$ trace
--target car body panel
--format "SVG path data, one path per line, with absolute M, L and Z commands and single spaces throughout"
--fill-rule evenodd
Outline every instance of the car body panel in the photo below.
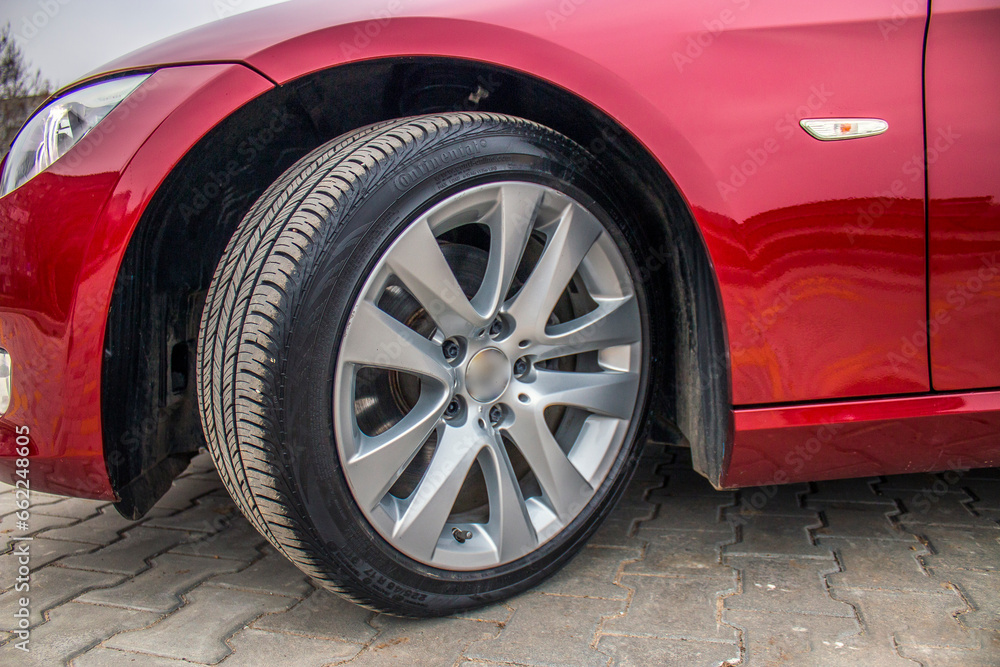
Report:
M 806 432 L 829 417 L 851 425 L 835 437 L 850 443 L 807 465 L 818 477 L 900 469 L 889 450 L 877 456 L 856 444 L 862 433 L 909 433 L 918 419 L 960 439 L 980 463 L 996 462 L 995 448 L 983 445 L 976 423 L 995 430 L 997 394 L 858 401 L 863 397 L 921 394 L 931 390 L 927 340 L 926 239 L 923 178 L 912 178 L 912 167 L 923 165 L 922 58 L 927 8 L 914 2 L 903 12 L 893 0 L 851 0 L 831 6 L 726 0 L 697 3 L 657 3 L 640 0 L 565 2 L 545 8 L 526 0 L 471 4 L 448 0 L 417 2 L 369 0 L 348 4 L 313 1 L 278 5 L 190 31 L 114 62 L 93 75 L 160 68 L 149 81 L 170 80 L 173 95 L 152 109 L 136 133 L 113 133 L 105 145 L 106 163 L 89 159 L 76 173 L 60 164 L 0 201 L 0 220 L 32 218 L 37 238 L 58 237 L 48 249 L 20 240 L 25 270 L 59 289 L 45 304 L 23 290 L 1 305 L 0 345 L 14 351 L 16 365 L 27 358 L 50 359 L 53 366 L 26 382 L 26 371 L 15 366 L 16 409 L 0 420 L 0 463 L 9 455 L 13 425 L 30 424 L 38 460 L 60 471 L 39 488 L 100 498 L 112 495 L 100 455 L 100 364 L 105 317 L 122 255 L 146 205 L 168 172 L 206 131 L 265 90 L 350 61 L 429 56 L 479 61 L 517 70 L 559 86 L 607 113 L 641 142 L 676 183 L 700 228 L 718 279 L 730 345 L 730 369 L 737 430 L 724 485 L 767 482 Z M 796 125 L 804 117 L 877 117 L 889 122 L 889 131 L 876 137 L 835 142 L 818 142 Z M 56 187 L 80 188 L 73 234 L 53 234 L 46 194 Z M 935 440 L 903 439 L 915 452 L 910 466 L 945 464 Z M 47 253 L 72 270 L 32 265 Z M 759 407 L 812 400 L 817 406 Z M 858 421 L 845 405 L 866 411 Z M 879 425 L 868 432 L 854 422 Z
M 1000 4 L 994 0 L 936 0 L 928 37 L 926 74 L 927 154 L 930 272 L 930 338 L 933 385 L 937 391 L 1000 387 L 1000 191 L 1000 132 L 997 127 L 1000 108 Z
M 974 392 L 860 401 L 848 401 L 808 405 L 742 410 L 736 412 L 737 439 L 730 466 L 723 479 L 722 487 L 761 486 L 828 479 L 946 470 L 962 473 L 971 468 L 1000 466 L 1000 392 Z
M 101 424 L 101 364 L 105 327 L 118 269 L 132 233 L 155 190 L 188 149 L 224 116 L 272 86 L 268 81 L 241 65 L 205 65 L 159 70 L 64 157 L 46 171 L 0 200 L 0 240 L 4 248 L 17 248 L 0 267 L 0 345 L 12 354 L 12 406 L 0 421 L 0 480 L 13 480 L 17 426 L 29 426 L 32 489 L 107 500 L 114 499 L 105 463 Z
M 485 3 L 473 6 L 454 2 L 394 3 L 296 3 L 269 8 L 191 32 L 177 40 L 153 46 L 109 66 L 123 68 L 176 59 L 243 60 L 281 84 L 309 73 L 359 59 L 430 55 L 480 60 L 527 72 L 574 92 L 616 119 L 648 147 L 678 185 L 698 220 L 718 275 L 729 330 L 734 403 L 739 405 L 920 392 L 930 388 L 925 345 L 908 357 L 891 358 L 925 316 L 924 182 L 902 182 L 906 163 L 922 157 L 921 66 L 925 13 L 922 7 L 900 19 L 894 1 L 852 1 L 825 8 L 728 0 L 694 4 L 626 2 L 563 3 L 548 9 L 526 2 Z M 817 142 L 797 126 L 799 118 L 809 117 L 884 117 L 891 129 L 879 137 L 834 143 Z M 880 219 L 878 225 L 865 226 L 871 211 Z M 628 18 L 648 13 L 645 23 Z

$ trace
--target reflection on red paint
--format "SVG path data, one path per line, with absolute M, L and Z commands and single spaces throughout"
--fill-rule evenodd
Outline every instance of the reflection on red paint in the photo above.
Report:
M 108 70 L 168 65 L 143 85 L 156 87 L 128 116 L 111 114 L 119 129 L 99 144 L 90 136 L 90 155 L 75 164 L 65 160 L 0 201 L 0 345 L 13 354 L 15 383 L 12 409 L 0 421 L 0 476 L 9 473 L 3 449 L 12 424 L 31 424 L 39 489 L 107 499 L 113 496 L 104 466 L 100 414 L 100 371 L 107 309 L 120 262 L 139 218 L 164 177 L 196 141 L 233 110 L 272 87 L 350 61 L 430 55 L 481 61 L 524 72 L 569 90 L 617 120 L 653 154 L 677 185 L 698 223 L 718 279 L 730 345 L 733 400 L 739 406 L 928 393 L 931 389 L 928 347 L 935 389 L 1000 386 L 1000 280 L 987 281 L 992 254 L 1000 251 L 997 180 L 1000 52 L 991 58 L 976 43 L 997 50 L 997 10 L 961 10 L 957 0 L 935 0 L 928 52 L 931 277 L 926 276 L 923 87 L 924 5 L 900 18 L 894 0 L 846 0 L 817 10 L 813 4 L 711 0 L 697 3 L 589 2 L 554 16 L 528 0 L 478 4 L 446 0 L 402 9 L 360 41 L 380 3 L 312 1 L 270 7 L 185 33 L 113 63 Z M 940 468 L 955 454 L 978 465 L 996 465 L 997 397 L 994 393 L 830 403 L 804 407 L 738 410 L 727 485 L 765 483 L 784 469 L 788 480 Z M 885 134 L 851 141 L 817 142 L 798 125 L 802 118 L 884 118 L 890 126 Z M 814 438 L 824 446 L 790 463 L 786 457 Z
M 742 410 L 736 412 L 736 439 L 729 470 L 722 479 L 725 487 L 759 486 L 816 480 L 940 470 L 957 470 L 1000 466 L 1000 392 L 977 393 L 890 399 Z

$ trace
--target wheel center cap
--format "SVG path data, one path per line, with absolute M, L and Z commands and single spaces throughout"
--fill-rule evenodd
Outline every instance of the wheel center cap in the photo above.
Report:
M 475 400 L 482 403 L 490 403 L 498 399 L 506 389 L 509 383 L 512 373 L 510 363 L 505 354 L 496 348 L 486 348 L 475 354 L 469 362 L 466 372 L 466 387 L 470 396 Z

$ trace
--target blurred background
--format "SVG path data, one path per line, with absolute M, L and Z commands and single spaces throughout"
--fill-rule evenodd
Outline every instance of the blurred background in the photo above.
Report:
M 6 154 L 15 135 L 28 116 L 54 91 L 73 82 L 107 62 L 136 49 L 185 30 L 230 16 L 288 0 L 88 0 L 0 0 L 0 158 Z

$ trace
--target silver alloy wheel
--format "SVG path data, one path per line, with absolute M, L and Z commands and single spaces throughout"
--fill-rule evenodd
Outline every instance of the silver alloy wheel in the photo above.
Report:
M 471 188 L 448 198 L 408 225 L 381 257 L 360 292 L 343 335 L 336 368 L 333 402 L 337 447 L 345 476 L 358 507 L 380 535 L 397 550 L 422 563 L 448 570 L 479 570 L 510 562 L 531 553 L 571 523 L 594 497 L 623 446 L 640 390 L 642 327 L 632 281 L 621 252 L 603 224 L 579 202 L 549 187 L 529 182 L 502 182 Z M 480 230 L 480 247 L 453 240 Z

